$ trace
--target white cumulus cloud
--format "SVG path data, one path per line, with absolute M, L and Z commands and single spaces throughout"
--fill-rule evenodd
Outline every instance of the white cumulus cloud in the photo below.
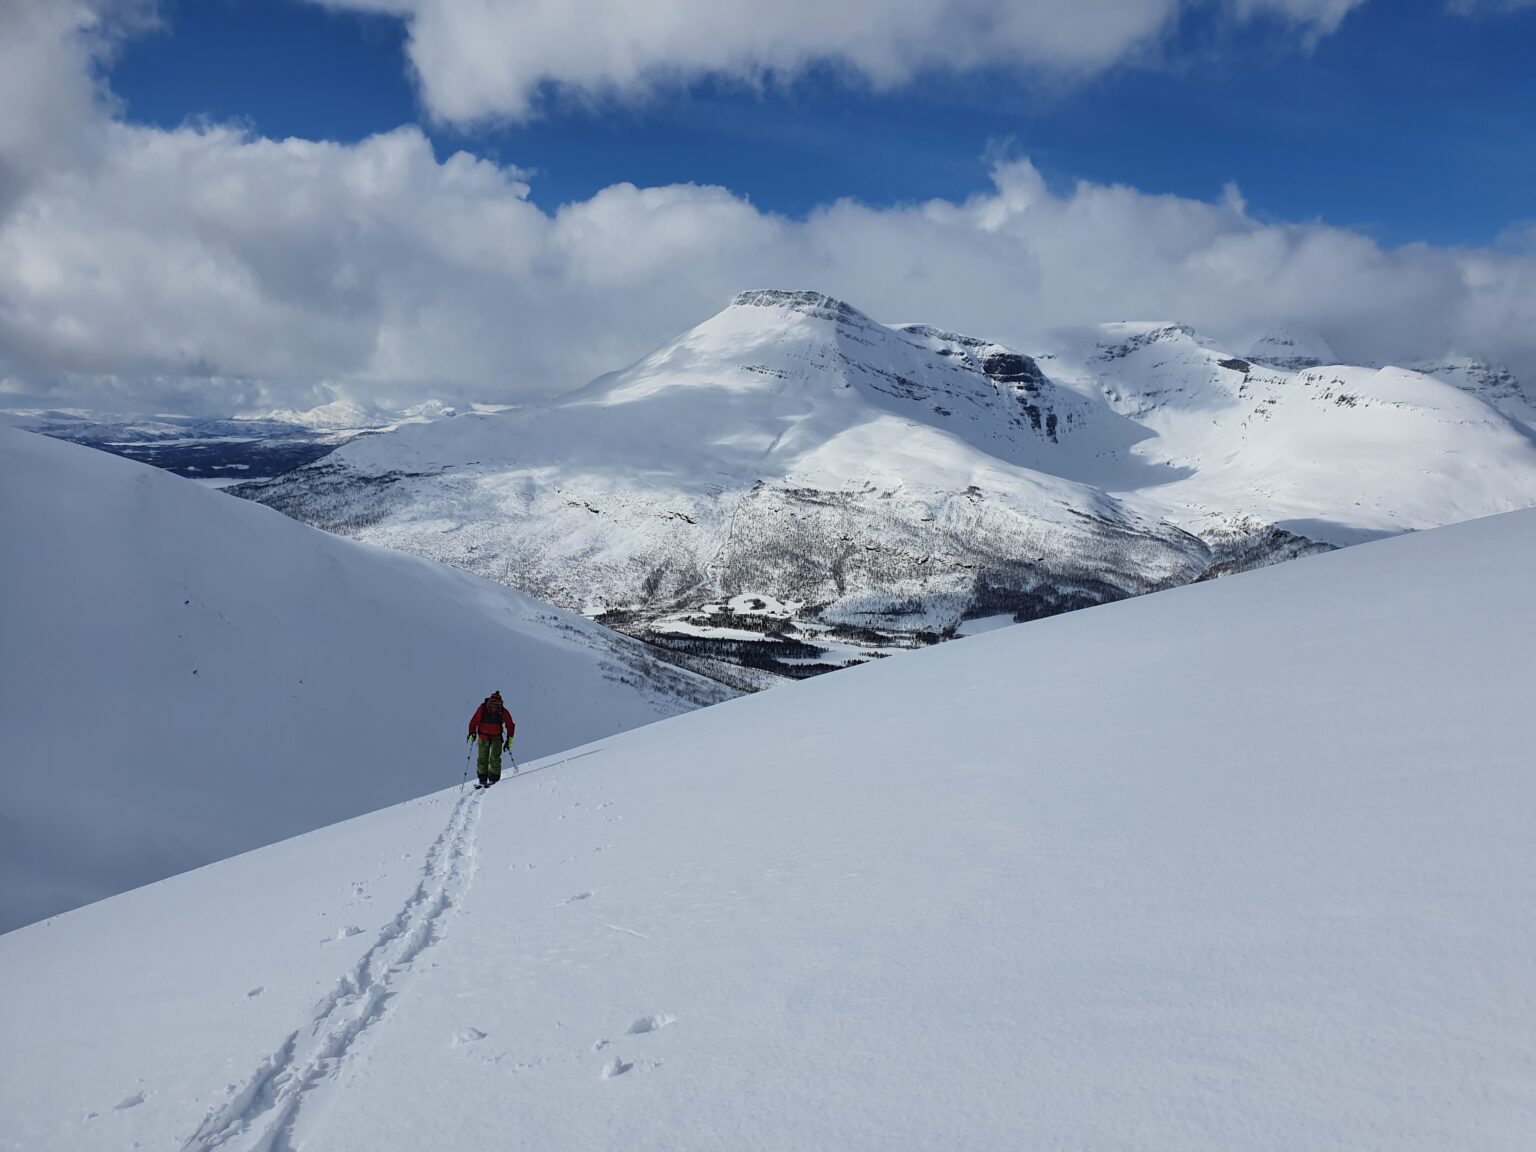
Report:
M 409 55 L 429 110 L 443 120 L 464 123 L 492 117 L 522 119 L 534 114 L 546 85 L 581 98 L 632 98 L 669 84 L 715 75 L 757 84 L 770 77 L 792 77 L 814 64 L 840 65 L 880 87 L 900 86 L 924 71 L 989 67 L 1070 74 L 1097 71 L 1148 50 L 1171 28 L 1183 9 L 1215 5 L 1234 21 L 1276 16 L 1309 38 L 1332 31 L 1359 0 L 794 0 L 500 0 L 314 0 L 331 8 L 389 13 L 409 21 Z
M 427 397 L 503 401 L 564 390 L 630 361 L 716 311 L 739 289 L 770 286 L 830 291 L 886 321 L 926 321 L 1025 347 L 1045 328 L 1127 318 L 1181 319 L 1239 348 L 1264 329 L 1286 325 L 1317 329 L 1347 358 L 1403 359 L 1458 350 L 1494 357 L 1536 378 L 1536 249 L 1518 242 L 1491 249 L 1384 248 L 1358 233 L 1320 225 L 1264 222 L 1250 217 L 1238 189 L 1215 190 L 1209 202 L 1093 183 L 1052 190 L 1025 158 L 997 161 L 974 198 L 882 209 L 844 200 L 794 220 L 763 211 L 730 189 L 684 185 L 645 189 L 622 183 L 549 213 L 529 201 L 526 174 L 465 153 L 439 157 L 420 130 L 411 125 L 352 144 L 267 139 L 224 125 L 161 130 L 117 120 L 90 79 L 92 25 L 36 24 L 36 54 L 75 71 L 36 78 L 76 98 L 55 137 L 15 131 L 0 139 L 3 171 L 25 173 L 0 209 L 0 376 L 5 392 L 111 408 L 214 411 L 308 405 L 338 396 L 397 408 Z
M 0 213 L 19 196 L 26 185 L 51 166 L 89 158 L 102 122 L 97 109 L 111 100 L 96 80 L 95 62 L 108 55 L 121 36 L 154 20 L 150 0 L 8 0 L 0 5 Z

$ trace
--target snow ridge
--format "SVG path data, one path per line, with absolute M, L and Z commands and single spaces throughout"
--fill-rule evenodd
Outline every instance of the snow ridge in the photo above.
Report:
M 335 987 L 317 1002 L 305 1027 L 291 1033 L 273 1054 L 265 1059 L 223 1105 L 213 1109 L 182 1147 L 182 1152 L 208 1152 L 225 1147 L 247 1152 L 292 1152 L 291 1134 L 306 1101 L 345 1070 L 359 1040 L 384 1015 L 388 1002 L 408 987 L 418 959 L 442 937 L 450 920 L 464 902 L 475 878 L 480 807 L 476 793 L 463 791 L 451 811 L 446 827 L 429 848 L 416 889 L 366 953 L 339 978 Z

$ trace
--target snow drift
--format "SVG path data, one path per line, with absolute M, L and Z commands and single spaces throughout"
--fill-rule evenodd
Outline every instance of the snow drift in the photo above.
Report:
M 0 808 L 0 930 L 457 781 L 464 764 L 463 731 L 474 705 L 494 687 L 503 690 L 519 724 L 518 753 L 542 754 L 723 698 L 720 687 L 656 663 L 635 643 L 489 582 L 415 558 L 339 539 L 148 467 L 41 436 L 0 428 Z
M 434 1148 L 1085 1149 L 1280 1152 L 1323 1148 L 1521 1152 L 1536 1144 L 1536 1019 L 1529 964 L 1536 947 L 1536 780 L 1531 769 L 1536 512 L 1518 512 L 1015 627 L 682 716 L 556 758 L 480 798 L 445 792 L 212 866 L 0 938 L 0 1148 L 37 1150 L 323 1148 L 333 1152 Z M 393 714 L 397 734 L 439 726 L 425 706 Z

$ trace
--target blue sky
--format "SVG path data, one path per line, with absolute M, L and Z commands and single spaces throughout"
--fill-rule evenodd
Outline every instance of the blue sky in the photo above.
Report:
M 1029 156 L 1054 189 L 1081 179 L 1210 200 L 1231 180 L 1260 219 L 1320 221 L 1362 232 L 1385 244 L 1487 245 L 1536 213 L 1536 9 L 1470 18 L 1449 15 L 1440 0 L 1370 0 L 1308 49 L 1263 20 L 1234 27 L 1199 12 L 1186 16 L 1155 62 L 1139 61 L 1075 82 L 1030 81 L 1027 68 L 933 75 L 882 93 L 825 66 L 761 92 L 727 80 L 705 78 L 633 102 L 552 100 L 531 123 L 480 122 L 464 130 L 433 122 L 423 109 L 405 57 L 405 23 L 394 17 L 331 11 L 295 0 L 182 0 L 162 10 L 163 30 L 129 41 L 110 67 L 109 80 L 131 119 L 170 128 L 194 117 L 243 121 L 262 134 L 351 141 L 407 123 L 421 123 L 442 155 L 461 147 L 532 172 L 532 200 L 548 210 L 624 180 L 644 186 L 688 182 L 724 185 L 766 211 L 797 215 L 844 196 L 878 206 L 940 197 L 956 201 L 987 187 L 988 158 L 1000 148 Z

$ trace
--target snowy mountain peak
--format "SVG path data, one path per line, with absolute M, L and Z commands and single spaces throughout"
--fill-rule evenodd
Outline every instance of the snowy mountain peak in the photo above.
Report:
M 1449 383 L 1478 398 L 1529 431 L 1536 432 L 1536 391 L 1529 390 L 1508 369 L 1477 358 L 1453 353 L 1434 361 L 1420 361 L 1408 366 L 1413 370 Z
M 741 646 L 743 631 L 709 608 L 742 597 L 798 604 L 804 611 L 774 634 L 792 672 L 861 656 L 865 646 L 952 630 L 966 615 L 1041 614 L 1194 579 L 1209 566 L 1208 549 L 1180 529 L 1139 514 L 1085 479 L 1102 475 L 1101 458 L 1132 443 L 1137 431 L 1096 397 L 1057 384 L 1032 357 L 992 342 L 925 326 L 890 327 L 823 293 L 763 291 L 741 293 L 735 303 L 637 362 L 557 401 L 497 417 L 452 420 L 368 438 L 246 495 L 315 523 L 460 564 L 565 606 L 611 619 L 642 636 L 651 625 L 687 627 L 687 644 L 710 640 Z M 475 532 L 444 532 L 441 509 L 451 487 L 458 524 L 472 518 Z M 383 517 L 365 507 L 383 500 L 391 510 Z M 1140 475 L 1135 461 L 1112 475 Z
M 308 428 L 338 429 L 343 428 L 367 428 L 377 426 L 387 422 L 352 401 L 337 399 L 306 410 L 280 409 L 271 411 L 249 418 L 254 420 L 286 423 Z
M 431 399 L 396 412 L 364 406 L 354 401 L 339 398 L 303 411 L 282 409 L 240 419 L 262 422 L 276 422 L 319 431 L 350 431 L 384 429 L 407 423 L 418 423 L 452 417 L 458 410 L 438 399 Z
M 1101 325 L 1097 330 L 1099 334 L 1091 360 L 1105 362 L 1121 359 L 1145 347 L 1162 344 L 1185 344 L 1193 346 L 1199 344 L 1195 329 L 1188 325 L 1170 322 L 1144 322 L 1118 322 Z
M 400 422 L 418 422 L 428 420 L 450 418 L 457 415 L 458 409 L 437 399 L 431 399 L 404 409 L 400 413 Z
M 858 327 L 875 326 L 875 322 L 850 304 L 825 294 L 811 291 L 791 291 L 772 289 L 759 289 L 739 293 L 732 299 L 731 308 L 760 308 L 798 313 L 815 318 L 850 324 Z
M 1263 364 L 1292 371 L 1316 367 L 1321 365 L 1339 363 L 1338 358 L 1326 340 L 1316 331 L 1297 328 L 1283 328 L 1264 335 L 1249 350 L 1248 357 Z
M 977 370 L 996 383 L 1025 385 L 1031 393 L 1049 382 L 1033 357 L 1017 352 L 997 343 L 920 324 L 900 325 L 897 330 L 913 338 L 916 342 L 943 357 L 952 357 Z
M 692 655 L 704 649 L 733 658 L 764 632 L 715 607 L 742 597 L 801 606 L 773 639 L 793 675 L 835 650 L 856 659 L 867 645 L 946 634 L 972 618 L 1038 616 L 1367 537 L 1536 504 L 1536 451 L 1529 438 L 1461 389 L 1404 371 L 1339 367 L 1298 374 L 1250 363 L 1177 322 L 1123 323 L 1059 334 L 1039 359 L 1000 344 L 923 324 L 888 326 L 823 293 L 764 290 L 740 293 L 732 304 L 637 362 L 557 401 L 500 416 L 452 420 L 355 441 L 324 462 L 240 493 L 326 527 L 452 562 Z

